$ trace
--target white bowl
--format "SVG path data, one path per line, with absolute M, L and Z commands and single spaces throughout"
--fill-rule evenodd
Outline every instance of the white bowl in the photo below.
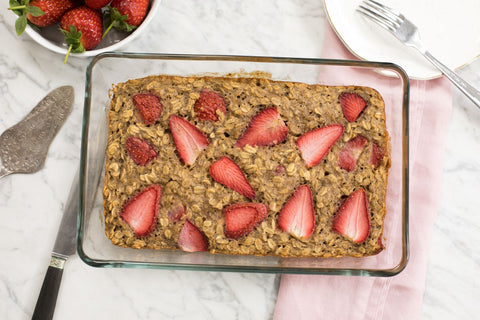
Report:
M 132 32 L 121 32 L 112 28 L 105 37 L 95 49 L 86 51 L 82 53 L 71 53 L 69 57 L 89 57 L 98 55 L 100 53 L 108 51 L 113 51 L 125 45 L 140 35 L 154 17 L 159 6 L 160 6 L 161 0 L 151 0 L 150 7 L 147 15 L 141 25 Z M 63 55 L 67 55 L 68 46 L 65 42 L 62 34 L 59 30 L 59 24 L 54 25 L 36 30 L 27 25 L 27 27 L 25 32 L 35 41 L 42 46 L 52 51 Z

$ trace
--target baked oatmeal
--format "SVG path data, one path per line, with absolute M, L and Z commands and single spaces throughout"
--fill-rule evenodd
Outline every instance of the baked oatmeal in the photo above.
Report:
M 328 86 L 246 77 L 189 77 L 157 75 L 114 85 L 109 113 L 109 131 L 106 158 L 104 189 L 105 229 L 107 237 L 116 245 L 134 248 L 172 249 L 228 254 L 269 255 L 292 257 L 317 257 L 364 256 L 379 253 L 383 248 L 382 239 L 388 171 L 390 166 L 390 144 L 385 119 L 384 103 L 379 93 L 372 88 L 353 86 Z

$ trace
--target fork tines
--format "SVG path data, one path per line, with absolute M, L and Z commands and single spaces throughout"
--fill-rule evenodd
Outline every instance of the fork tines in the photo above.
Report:
M 377 2 L 373 0 L 365 0 L 357 9 L 358 12 L 373 20 L 375 22 L 381 26 L 393 32 L 398 28 L 405 19 L 405 17 L 401 13 L 396 10 Z

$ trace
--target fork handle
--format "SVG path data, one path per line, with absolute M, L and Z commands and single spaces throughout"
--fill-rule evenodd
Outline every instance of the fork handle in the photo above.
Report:
M 438 60 L 429 52 L 425 50 L 426 51 L 421 51 L 426 58 L 436 67 L 463 93 L 478 107 L 480 108 L 480 92 L 472 86 L 450 69 Z

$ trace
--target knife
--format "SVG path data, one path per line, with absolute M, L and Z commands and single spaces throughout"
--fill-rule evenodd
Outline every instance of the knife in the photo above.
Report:
M 36 320 L 52 319 L 63 272 L 64 265 L 68 258 L 76 252 L 77 215 L 79 202 L 79 178 L 77 169 L 64 210 L 63 216 L 60 224 L 55 243 L 53 248 L 50 262 L 39 295 L 32 318 Z

